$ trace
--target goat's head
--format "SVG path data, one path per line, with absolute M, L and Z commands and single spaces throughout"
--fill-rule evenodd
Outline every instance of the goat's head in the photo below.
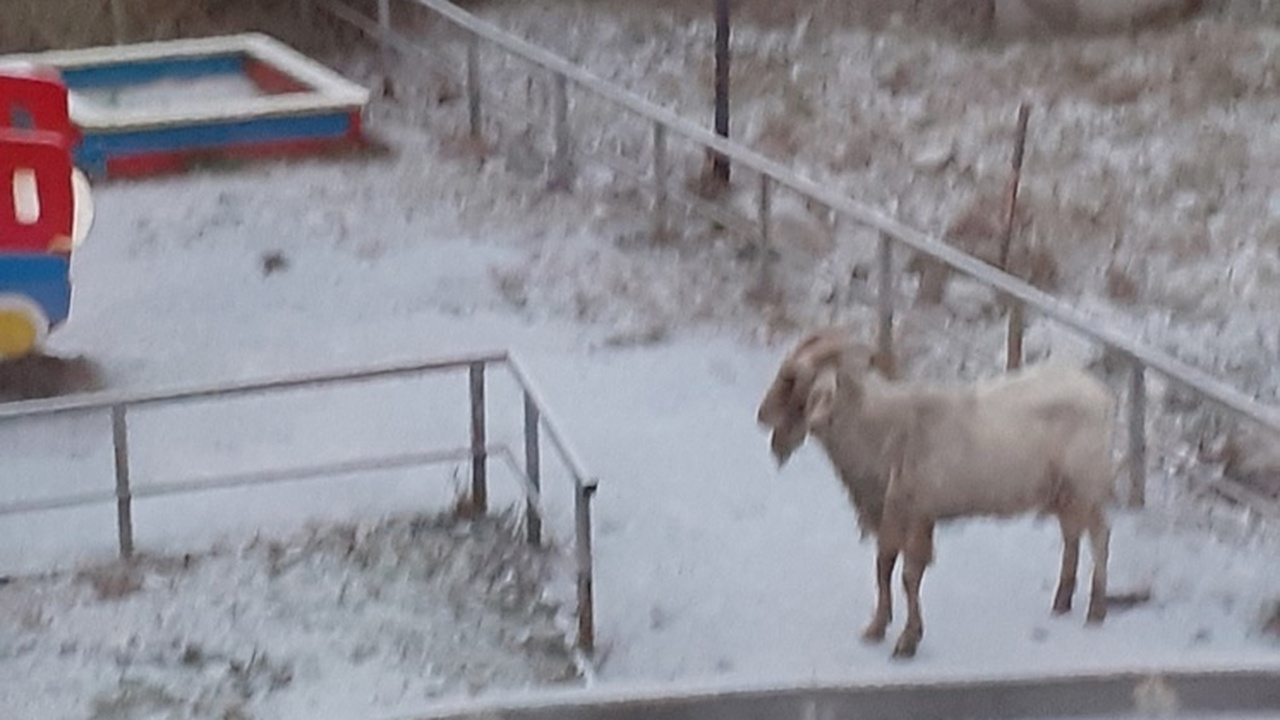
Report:
M 813 333 L 803 339 L 784 360 L 773 382 L 766 392 L 757 412 L 757 421 L 771 431 L 770 448 L 780 468 L 792 453 L 801 446 L 811 431 L 823 429 L 828 425 L 835 407 L 841 368 L 870 368 L 876 360 L 873 351 L 855 340 L 845 328 L 829 328 Z

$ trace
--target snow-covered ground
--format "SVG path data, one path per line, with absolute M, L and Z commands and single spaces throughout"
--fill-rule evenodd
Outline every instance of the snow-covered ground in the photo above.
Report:
M 784 348 L 766 343 L 760 314 L 740 299 L 754 272 L 732 240 L 701 238 L 654 249 L 642 241 L 644 203 L 582 158 L 583 182 L 573 195 L 543 193 L 536 144 L 521 145 L 508 125 L 485 163 L 452 139 L 459 108 L 424 114 L 404 88 L 397 108 L 380 102 L 371 123 L 393 149 L 388 157 L 272 164 L 99 187 L 97 225 L 76 260 L 76 307 L 50 349 L 97 359 L 113 388 L 164 387 L 509 347 L 525 361 L 572 440 L 601 479 L 597 508 L 598 683 L 616 686 L 975 676 L 1159 666 L 1280 666 L 1280 646 L 1262 630 L 1280 595 L 1275 530 L 1221 508 L 1207 523 L 1160 460 L 1146 513 L 1116 511 L 1110 576 L 1114 592 L 1151 591 L 1151 601 L 1113 614 L 1101 628 L 1085 629 L 1080 615 L 1048 617 L 1059 543 L 1052 521 L 961 522 L 939 530 L 937 560 L 924 585 L 927 636 L 914 663 L 889 663 L 887 647 L 864 647 L 857 635 L 872 606 L 872 554 L 824 460 L 810 447 L 779 475 L 754 420 L 755 406 Z M 82 568 L 111 554 L 113 508 L 0 521 L 0 562 L 18 576 L 0 587 L 0 712 L 5 717 L 376 717 L 405 715 L 446 697 L 514 691 L 563 680 L 563 644 L 573 593 L 563 551 L 571 543 L 567 478 L 550 468 L 546 493 L 556 542 L 550 555 L 523 554 L 494 526 L 441 528 L 488 558 L 472 565 L 490 584 L 429 586 L 439 544 L 415 537 L 413 516 L 447 510 L 466 469 L 446 466 L 435 470 L 139 503 L 139 545 L 159 558 L 130 573 L 114 567 Z M 466 442 L 465 377 L 454 376 L 139 412 L 131 431 L 140 483 Z M 0 427 L 1 499 L 110 486 L 109 426 L 103 417 L 79 416 Z M 969 343 L 916 339 L 919 366 L 934 374 L 990 372 L 999 344 L 963 350 L 997 334 L 997 321 L 964 317 Z M 496 440 L 517 440 L 519 408 L 512 387 L 496 377 L 490 399 Z M 494 614 L 473 607 L 496 578 L 521 591 L 518 606 Z M 492 479 L 499 506 L 517 501 L 509 476 Z M 493 619 L 525 612 L 541 618 L 522 632 Z M 1068 347 L 1059 336 L 1032 329 L 1042 353 Z M 795 310 L 806 323 L 830 311 L 817 302 Z M 52 566 L 70 571 L 47 579 L 24 574 Z M 1248 332 L 1270 328 L 1255 315 L 1245 315 Z M 456 604 L 448 614 L 423 597 Z

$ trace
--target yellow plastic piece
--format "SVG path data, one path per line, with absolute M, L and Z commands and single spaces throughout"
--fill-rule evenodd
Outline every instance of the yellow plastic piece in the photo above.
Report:
M 40 338 L 40 333 L 35 319 L 26 311 L 16 308 L 0 308 L 0 358 L 22 356 L 33 350 Z

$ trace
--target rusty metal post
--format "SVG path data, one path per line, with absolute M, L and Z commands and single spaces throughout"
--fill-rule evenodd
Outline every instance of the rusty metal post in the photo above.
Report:
M 471 428 L 471 458 L 472 462 L 471 483 L 471 509 L 477 516 L 487 512 L 487 452 L 485 398 L 485 363 L 475 362 L 469 365 Z
M 126 560 L 130 559 L 134 552 L 134 543 L 131 507 L 132 496 L 130 486 L 130 477 L 128 447 L 128 432 L 125 405 L 114 405 L 111 409 L 111 416 L 116 492 L 118 545 L 120 557 Z
M 531 487 L 537 492 L 539 500 L 541 496 L 541 480 L 539 430 L 540 413 L 534 398 L 526 391 L 524 395 L 524 433 L 525 455 L 525 472 Z M 542 519 L 538 505 L 530 496 L 526 503 L 526 539 L 529 544 L 540 545 L 542 537 Z
M 1023 360 L 1023 351 L 1025 328 L 1025 306 L 1020 301 L 1008 299 L 1006 370 L 1013 370 L 1021 367 Z
M 594 584 L 592 554 L 592 529 L 591 502 L 596 489 L 596 483 L 586 484 L 581 477 L 575 480 L 577 486 L 575 510 L 577 575 L 577 648 L 585 653 L 591 653 L 595 646 Z
M 894 288 L 892 264 L 892 238 L 884 233 L 880 233 L 878 251 L 878 284 L 877 305 L 878 317 L 877 340 L 877 352 L 880 362 L 880 370 L 891 378 L 896 377 L 896 362 L 893 351 L 893 319 L 894 309 L 893 292 Z
M 1019 105 L 1013 155 L 1011 159 L 1011 174 L 1005 190 L 1004 219 L 1000 240 L 999 267 L 1008 272 L 1008 267 L 1020 182 L 1030 110 L 1029 104 L 1024 102 Z
M 1137 358 L 1131 358 L 1130 374 L 1128 436 L 1128 456 L 1130 488 L 1128 503 L 1130 508 L 1142 508 L 1145 504 L 1146 466 L 1146 437 L 1145 432 L 1146 404 L 1145 367 Z
M 668 178 L 666 128 L 661 122 L 655 122 L 653 126 L 653 164 L 654 186 L 653 229 L 653 242 L 660 244 L 666 242 L 668 238 L 668 197 L 667 182 Z
M 1004 220 L 1001 234 L 998 260 L 1000 269 L 1008 272 L 1011 248 L 1025 147 L 1030 108 L 1028 103 L 1024 102 L 1019 105 L 1013 155 L 1011 161 L 1011 174 L 1005 191 Z M 1006 369 L 1011 370 L 1021 367 L 1023 359 L 1023 343 L 1025 327 L 1025 309 L 1022 303 L 1011 298 L 1005 298 L 1008 314 Z
M 469 124 L 469 130 L 472 140 L 481 138 L 483 130 L 482 121 L 481 92 L 479 72 L 479 38 L 474 34 L 470 34 L 467 39 L 466 60 L 466 90 L 468 102 Z

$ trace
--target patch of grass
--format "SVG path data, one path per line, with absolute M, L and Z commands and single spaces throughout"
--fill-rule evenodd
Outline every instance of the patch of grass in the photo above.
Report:
M 139 592 L 143 588 L 144 573 L 138 566 L 129 563 L 118 562 L 87 569 L 77 574 L 77 579 L 90 585 L 100 601 L 118 600 Z

